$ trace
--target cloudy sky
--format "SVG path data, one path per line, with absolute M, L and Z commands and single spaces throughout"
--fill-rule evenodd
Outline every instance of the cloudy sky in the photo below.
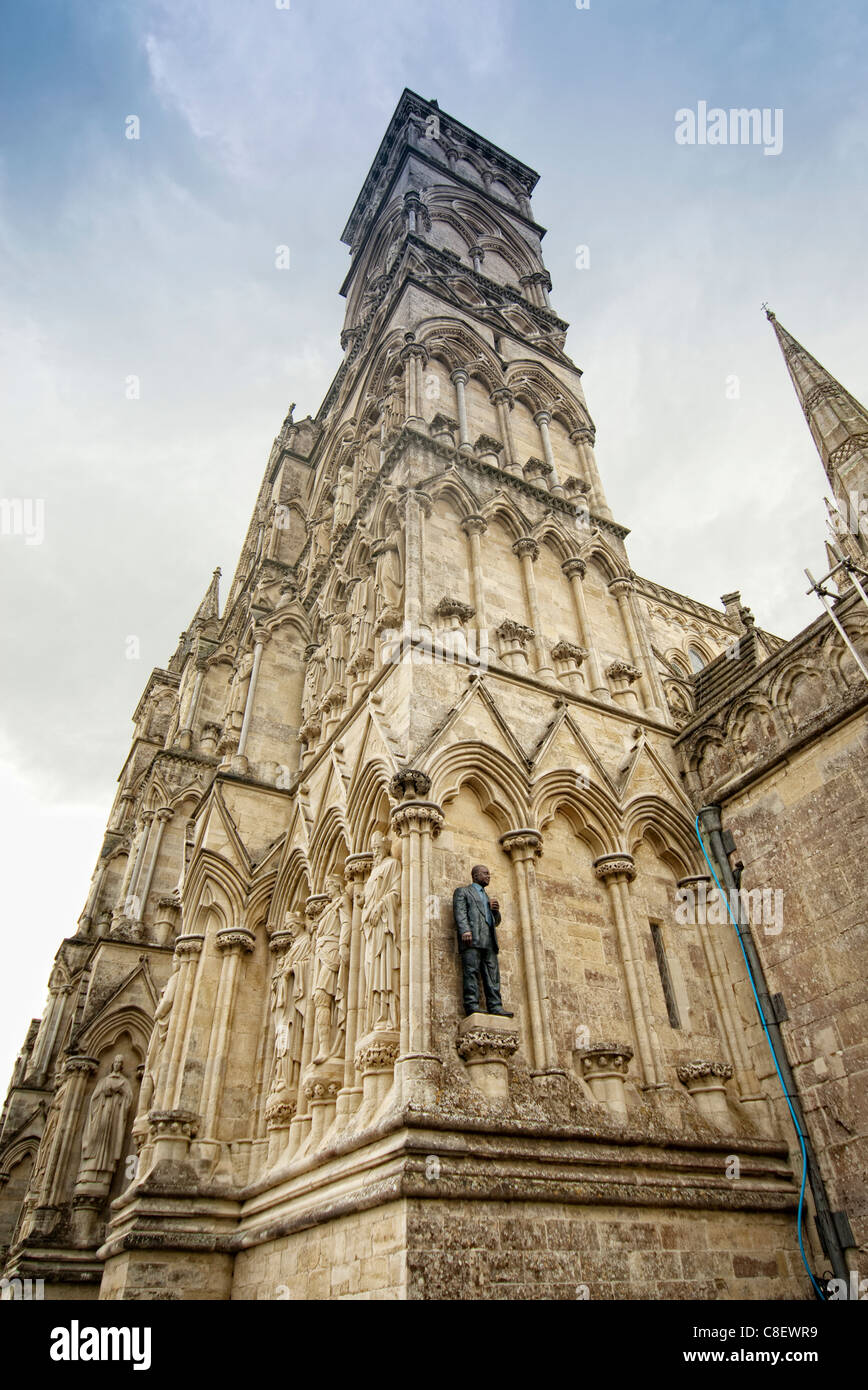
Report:
M 858 397 L 868 397 L 865 266 L 868 12 L 853 0 L 589 0 L 436 0 L 244 0 L 8 0 L 0 88 L 0 385 L 4 439 L 0 497 L 44 502 L 44 540 L 0 535 L 4 645 L 0 730 L 4 959 L 0 999 L 0 1072 L 10 1066 L 31 1016 L 40 1012 L 52 954 L 81 911 L 137 700 L 150 669 L 166 662 L 217 564 L 230 576 L 272 440 L 290 400 L 314 414 L 338 364 L 347 251 L 338 237 L 402 89 L 408 85 L 540 172 L 535 204 L 558 312 L 572 324 L 567 347 L 579 365 L 598 430 L 598 460 L 617 519 L 632 528 L 631 555 L 636 570 L 709 602 L 738 587 L 763 626 L 789 637 L 819 611 L 805 595 L 804 565 L 823 570 L 823 475 L 761 303 L 767 299 L 783 323 Z M 676 144 L 675 111 L 699 104 L 783 110 L 783 150 Z M 275 246 L 290 246 L 290 269 L 275 269 Z M 576 246 L 589 247 L 590 266 L 576 269 Z M 139 118 L 140 139 L 126 139 L 130 115 Z

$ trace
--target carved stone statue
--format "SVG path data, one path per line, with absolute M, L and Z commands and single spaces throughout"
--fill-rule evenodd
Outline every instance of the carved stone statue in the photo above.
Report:
M 398 858 L 386 852 L 385 837 L 377 831 L 372 838 L 373 866 L 362 892 L 361 928 L 364 946 L 363 962 L 365 989 L 364 1032 L 378 1027 L 393 1029 L 398 1026 L 398 1001 L 399 997 L 401 864 Z
M 375 584 L 377 596 L 377 617 L 387 617 L 391 623 L 396 624 L 400 622 L 403 606 L 403 563 L 400 531 L 396 529 L 389 536 L 375 541 L 371 552 L 376 562 L 375 577 Z
M 334 686 L 343 686 L 347 656 L 347 642 L 349 622 L 345 614 L 333 614 L 329 616 L 329 627 L 327 649 L 327 662 L 325 676 L 325 690 L 331 690 Z
M 231 726 L 243 719 L 253 664 L 253 652 L 246 652 L 238 660 L 230 687 L 227 714 L 227 725 Z
M 338 875 L 330 875 L 325 884 L 330 899 L 317 920 L 315 933 L 313 994 L 317 1052 L 313 1062 L 318 1064 L 338 1055 L 342 1046 L 345 1029 L 346 977 L 349 958 L 350 914 L 343 880 Z
M 341 466 L 338 475 L 332 529 L 332 536 L 348 524 L 352 516 L 354 503 L 354 483 L 353 468 L 346 463 Z
M 154 1015 L 154 1024 L 147 1050 L 140 1092 L 137 1118 L 145 1116 L 154 1105 L 157 1086 L 159 1065 L 162 1059 L 170 1021 L 170 1016 L 178 986 L 180 959 L 175 955 L 171 975 L 159 998 Z
M 350 619 L 349 648 L 352 656 L 369 653 L 372 639 L 373 598 L 374 586 L 373 567 L 369 562 L 364 568 L 362 575 L 353 586 L 348 602 L 347 609 Z
M 119 1054 L 114 1057 L 111 1070 L 96 1087 L 92 1096 L 82 1138 L 81 1157 L 77 1186 L 86 1185 L 92 1191 L 97 1188 L 108 1190 L 123 1148 L 127 1116 L 132 1102 L 132 1089 L 124 1074 L 124 1057 Z
M 332 510 L 330 504 L 327 509 L 321 512 L 310 524 L 310 535 L 311 539 L 307 577 L 309 583 L 322 557 L 328 553 L 330 549 Z
M 326 665 L 326 656 L 324 644 L 310 644 L 306 653 L 306 667 L 302 697 L 301 708 L 303 722 L 309 720 L 314 713 L 323 688 Z
M 303 912 L 297 911 L 285 915 L 285 928 L 292 936 L 292 944 L 284 954 L 272 979 L 271 990 L 271 1005 L 275 1023 L 274 1061 L 271 1092 L 296 1091 L 299 1080 L 303 1041 L 304 1019 L 309 983 L 312 947 Z

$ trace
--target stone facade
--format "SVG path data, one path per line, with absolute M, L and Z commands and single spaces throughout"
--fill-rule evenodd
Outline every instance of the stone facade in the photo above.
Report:
M 45 1015 L 31 1027 L 9 1090 L 0 1137 L 0 1214 L 9 1274 L 44 1278 L 51 1298 L 798 1298 L 810 1296 L 796 1241 L 793 1143 L 762 1048 L 735 933 L 675 917 L 678 887 L 706 873 L 692 821 L 702 800 L 723 800 L 756 874 L 777 873 L 769 838 L 792 847 L 791 868 L 822 821 L 812 881 L 823 885 L 822 946 L 809 938 L 815 904 L 773 962 L 813 1038 L 799 1072 L 836 1199 L 857 1224 L 865 1199 L 857 1077 L 864 1051 L 864 999 L 838 966 L 858 943 L 857 858 L 850 845 L 862 690 L 823 624 L 803 636 L 825 674 L 819 721 L 803 724 L 814 687 L 782 674 L 794 647 L 755 629 L 732 594 L 719 612 L 634 574 L 596 464 L 594 427 L 550 292 L 530 200 L 536 174 L 429 103 L 405 91 L 343 234 L 351 252 L 342 363 L 315 419 L 287 417 L 274 444 L 235 576 L 221 613 L 217 572 L 169 664 L 148 680 L 85 909 L 55 958 Z M 503 912 L 500 965 L 509 1020 L 463 1015 L 451 894 L 476 862 L 488 863 Z M 736 674 L 754 692 L 732 734 L 732 672 L 704 687 L 694 673 L 728 660 L 740 638 L 757 659 Z M 847 921 L 819 857 L 849 855 Z M 767 756 L 770 733 L 775 720 L 775 773 L 753 767 L 742 746 Z M 824 814 L 815 797 L 825 766 L 839 778 Z M 814 1267 L 824 1256 L 807 1230 Z

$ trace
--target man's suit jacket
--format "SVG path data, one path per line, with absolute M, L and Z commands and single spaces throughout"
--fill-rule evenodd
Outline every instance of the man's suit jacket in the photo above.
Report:
M 496 952 L 500 951 L 495 930 L 501 920 L 500 912 L 492 908 L 493 925 L 489 928 L 486 919 L 484 906 L 476 889 L 471 885 L 456 888 L 453 895 L 453 914 L 459 941 L 459 949 L 463 950 L 471 946 L 479 948 L 485 941 L 487 935 L 490 939 L 492 949 Z M 471 943 L 461 942 L 461 936 L 469 930 L 473 939 Z

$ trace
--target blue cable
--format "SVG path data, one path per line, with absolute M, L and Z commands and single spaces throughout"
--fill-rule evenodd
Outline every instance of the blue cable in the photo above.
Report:
M 797 1227 L 799 1246 L 803 1264 L 820 1299 L 826 1302 L 825 1295 L 815 1279 L 805 1253 L 802 1237 L 802 1218 L 807 1171 L 807 1161 L 805 1139 L 792 1106 L 771 1039 L 739 928 L 739 922 L 733 915 L 728 897 L 721 886 L 705 847 L 699 827 L 699 814 L 695 821 L 695 830 L 703 855 L 735 929 L 744 960 L 759 1016 L 769 1047 L 776 1072 L 800 1143 L 802 1170 L 797 1217 Z

